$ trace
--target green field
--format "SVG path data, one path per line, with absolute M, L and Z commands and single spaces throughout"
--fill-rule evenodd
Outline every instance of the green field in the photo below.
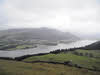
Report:
M 15 50 L 19 49 L 17 50 L 21 49 L 19 50 L 23 49 L 36 48 L 37 46 L 31 42 L 27 41 L 14 41 L 4 40 L 6 41 L 2 40 L 4 41 L 0 41 L 0 50 Z
M 94 51 L 84 50 L 75 50 L 77 51 L 73 51 L 65 53 L 64 52 L 57 54 L 50 54 L 39 56 L 35 56 L 22 60 L 25 61 L 47 61 L 58 62 L 62 62 L 63 63 L 68 61 L 72 61 L 73 66 L 75 64 L 77 64 L 84 68 L 92 69 L 95 70 L 93 69 L 100 70 L 100 58 L 99 58 L 95 58 L 98 56 L 99 57 L 100 53 L 100 51 L 98 50 Z M 86 54 L 88 51 L 88 55 L 90 53 L 92 53 L 93 57 L 85 56 L 85 52 Z M 83 53 L 81 57 L 81 55 L 76 55 L 75 52 L 82 53 Z
M 14 48 L 10 48 L 6 50 L 15 50 L 24 49 L 35 48 L 37 46 L 29 45 L 19 45 L 21 46 L 17 46 Z
M 80 69 L 73 67 L 71 67 L 63 65 L 58 64 L 54 65 L 56 64 L 41 63 L 33 63 L 35 64 L 20 62 L 16 61 L 0 60 L 0 75 L 100 75 L 100 72 L 91 71 L 86 69 Z

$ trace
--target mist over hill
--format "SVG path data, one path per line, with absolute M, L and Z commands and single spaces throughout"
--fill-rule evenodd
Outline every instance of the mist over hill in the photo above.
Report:
M 33 40 L 31 39 L 45 40 L 55 41 L 62 40 L 76 40 L 80 39 L 76 36 L 69 32 L 62 32 L 58 30 L 49 28 L 22 28 L 20 29 L 15 29 L 1 30 L 0 33 L 0 39 L 10 39 L 25 40 Z

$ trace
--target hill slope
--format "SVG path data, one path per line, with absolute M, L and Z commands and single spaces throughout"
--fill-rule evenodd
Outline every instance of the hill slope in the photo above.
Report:
M 85 49 L 96 50 L 100 50 L 100 41 L 96 42 L 92 44 L 85 47 Z

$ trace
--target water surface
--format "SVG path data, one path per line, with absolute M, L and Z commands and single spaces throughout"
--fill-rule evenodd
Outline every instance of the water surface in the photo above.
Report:
M 78 41 L 66 44 L 59 43 L 58 45 L 54 46 L 40 45 L 36 48 L 29 49 L 21 50 L 5 51 L 1 50 L 0 51 L 0 57 L 9 57 L 13 58 L 18 57 L 25 55 L 28 55 L 41 53 L 45 53 L 58 49 L 64 49 L 68 48 L 66 49 L 77 47 L 84 47 L 85 46 L 93 43 L 97 41 L 95 40 L 80 40 L 82 41 Z

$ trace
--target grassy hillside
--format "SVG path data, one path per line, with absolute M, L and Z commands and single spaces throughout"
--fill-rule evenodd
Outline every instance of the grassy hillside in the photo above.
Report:
M 69 61 L 71 61 L 72 66 L 73 65 L 77 64 L 81 66 L 82 67 L 90 69 L 91 69 L 95 70 L 93 69 L 100 70 L 100 51 L 98 50 L 94 51 L 84 50 L 75 50 L 77 51 L 68 52 L 64 53 L 64 52 L 56 54 L 50 54 L 39 56 L 34 56 L 26 59 L 23 61 L 48 61 L 52 62 L 50 61 L 55 62 L 59 62 L 63 63 Z
M 58 64 L 54 65 L 56 64 L 41 63 L 33 63 L 35 64 L 21 62 L 13 61 L 4 60 L 0 60 L 0 75 L 100 75 L 100 72 L 90 71 L 86 69 L 80 69 L 73 67 L 71 67 L 63 65 Z

